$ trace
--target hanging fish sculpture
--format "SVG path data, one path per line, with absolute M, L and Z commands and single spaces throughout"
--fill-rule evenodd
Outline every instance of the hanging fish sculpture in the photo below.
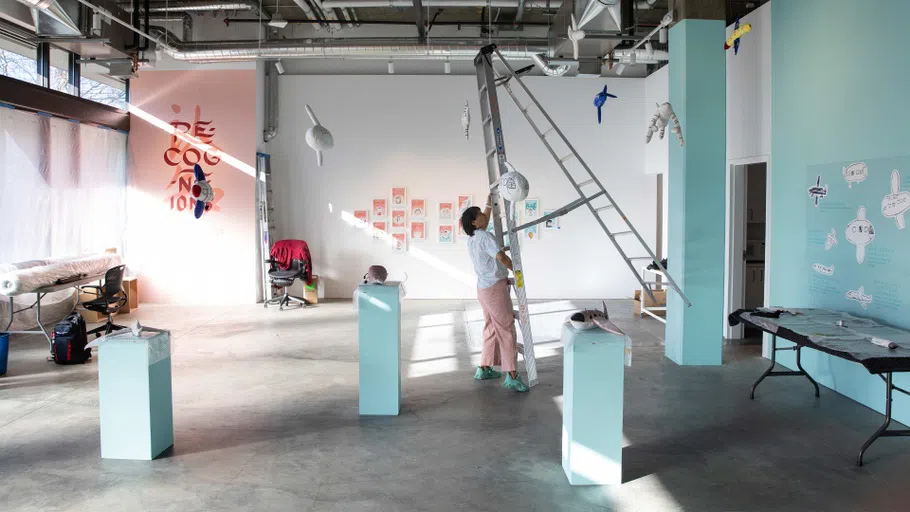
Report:
M 465 138 L 469 141 L 470 114 L 470 112 L 468 103 L 466 100 L 461 120 Z

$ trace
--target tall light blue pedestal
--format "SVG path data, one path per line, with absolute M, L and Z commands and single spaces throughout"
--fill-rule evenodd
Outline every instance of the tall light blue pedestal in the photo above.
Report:
M 121 334 L 113 334 L 99 340 L 98 352 L 101 447 L 101 458 L 116 459 L 152 460 L 174 444 L 169 332 L 146 332 L 135 338 L 128 330 Z
M 618 485 L 622 483 L 623 411 L 624 365 L 627 336 L 612 334 L 597 328 L 579 332 L 569 325 L 563 327 L 562 340 L 565 347 L 563 397 L 562 464 L 571 485 Z
M 400 366 L 400 285 L 396 283 L 387 283 L 383 285 L 361 285 L 357 294 L 359 341 L 359 411 L 361 415 L 398 415 L 400 411 L 401 395 Z

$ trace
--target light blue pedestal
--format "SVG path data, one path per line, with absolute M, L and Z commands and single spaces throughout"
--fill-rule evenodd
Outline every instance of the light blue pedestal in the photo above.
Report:
M 579 332 L 569 325 L 563 327 L 562 340 L 565 347 L 563 397 L 562 465 L 571 485 L 618 485 L 622 483 L 623 411 L 624 365 L 627 336 L 612 334 L 597 328 Z
M 725 38 L 725 21 L 719 20 L 685 19 L 670 28 L 670 101 L 679 119 L 685 140 L 685 146 L 680 146 L 674 134 L 669 134 L 668 209 L 668 249 L 669 271 L 693 304 L 690 308 L 671 290 L 667 295 L 666 356 L 679 365 L 722 365 L 722 347 L 725 321 L 724 310 L 726 138 L 726 57 L 722 42 Z
M 397 282 L 383 285 L 361 285 L 358 292 L 359 366 L 359 411 L 361 415 L 398 415 L 400 411 L 401 395 L 400 363 L 400 286 Z
M 137 338 L 127 334 L 113 335 L 102 339 L 98 348 L 99 394 L 101 438 L 101 457 L 111 459 L 152 460 L 174 444 L 169 333 L 143 333 Z

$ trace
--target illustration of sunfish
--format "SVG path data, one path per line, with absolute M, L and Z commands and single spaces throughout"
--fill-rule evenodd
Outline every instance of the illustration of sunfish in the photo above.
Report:
M 865 246 L 872 242 L 875 236 L 875 231 L 873 226 L 866 218 L 866 210 L 864 206 L 860 206 L 857 211 L 857 218 L 848 224 L 846 228 L 845 236 L 848 241 L 856 246 L 856 254 L 857 262 L 862 264 L 865 257 Z
M 813 264 L 812 268 L 817 272 L 824 275 L 833 275 L 834 271 L 834 266 L 827 266 L 817 263 Z
M 465 138 L 469 141 L 470 114 L 469 106 L 466 100 L 461 120 Z
M 863 309 L 867 309 L 868 305 L 873 301 L 873 297 L 864 293 L 864 287 L 860 286 L 857 290 L 851 290 L 846 293 L 846 299 L 853 300 L 859 302 Z
M 836 235 L 836 231 L 833 227 L 830 232 L 827 236 L 825 245 L 826 251 L 830 250 L 833 246 L 837 245 L 838 241 Z
M 910 192 L 904 191 L 900 191 L 900 174 L 898 170 L 893 170 L 891 177 L 891 193 L 885 196 L 882 202 L 882 215 L 886 217 L 895 219 L 898 229 L 903 230 L 905 227 L 904 214 L 910 207 Z
M 852 188 L 852 184 L 864 181 L 868 176 L 868 169 L 865 163 L 859 162 L 861 163 L 855 163 L 849 166 L 843 168 L 843 175 L 848 184 L 848 187 Z

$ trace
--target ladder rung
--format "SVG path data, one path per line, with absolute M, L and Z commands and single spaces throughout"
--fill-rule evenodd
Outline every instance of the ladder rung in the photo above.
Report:
M 563 163 L 571 158 L 575 157 L 575 153 L 571 153 L 561 158 L 560 159 L 560 163 Z
M 635 256 L 637 257 L 632 257 L 626 258 L 627 261 L 640 260 L 650 260 L 654 259 L 650 256 Z
M 488 150 L 486 154 L 487 159 L 488 158 L 497 152 L 495 148 L 491 148 L 493 149 Z
M 646 285 L 657 285 L 659 284 L 664 285 L 667 283 L 663 282 L 659 283 L 656 281 L 640 281 L 641 284 Z
M 594 179 L 591 179 L 584 182 L 578 184 L 579 189 L 580 188 L 591 184 L 595 182 Z
M 629 230 L 625 231 L 622 231 L 613 233 L 613 236 L 625 235 L 628 234 L 633 233 L 633 231 Z
M 499 182 L 497 179 L 497 181 L 490 184 L 490 190 L 492 190 L 498 187 L 499 186 Z
M 488 116 L 488 117 L 484 119 L 483 124 L 485 125 L 492 121 L 492 116 Z
M 481 92 L 481 93 L 487 90 L 487 85 L 485 84 L 480 87 L 479 92 Z
M 598 212 L 609 209 L 614 208 L 614 205 L 610 204 L 610 205 L 603 206 L 595 209 L 595 212 Z
M 533 103 L 531 104 L 526 105 L 528 106 L 522 107 L 519 105 L 520 108 L 523 113 L 526 113 L 531 106 L 533 106 Z
M 552 127 L 549 129 L 540 136 L 544 138 L 545 138 L 555 131 L 555 127 Z

